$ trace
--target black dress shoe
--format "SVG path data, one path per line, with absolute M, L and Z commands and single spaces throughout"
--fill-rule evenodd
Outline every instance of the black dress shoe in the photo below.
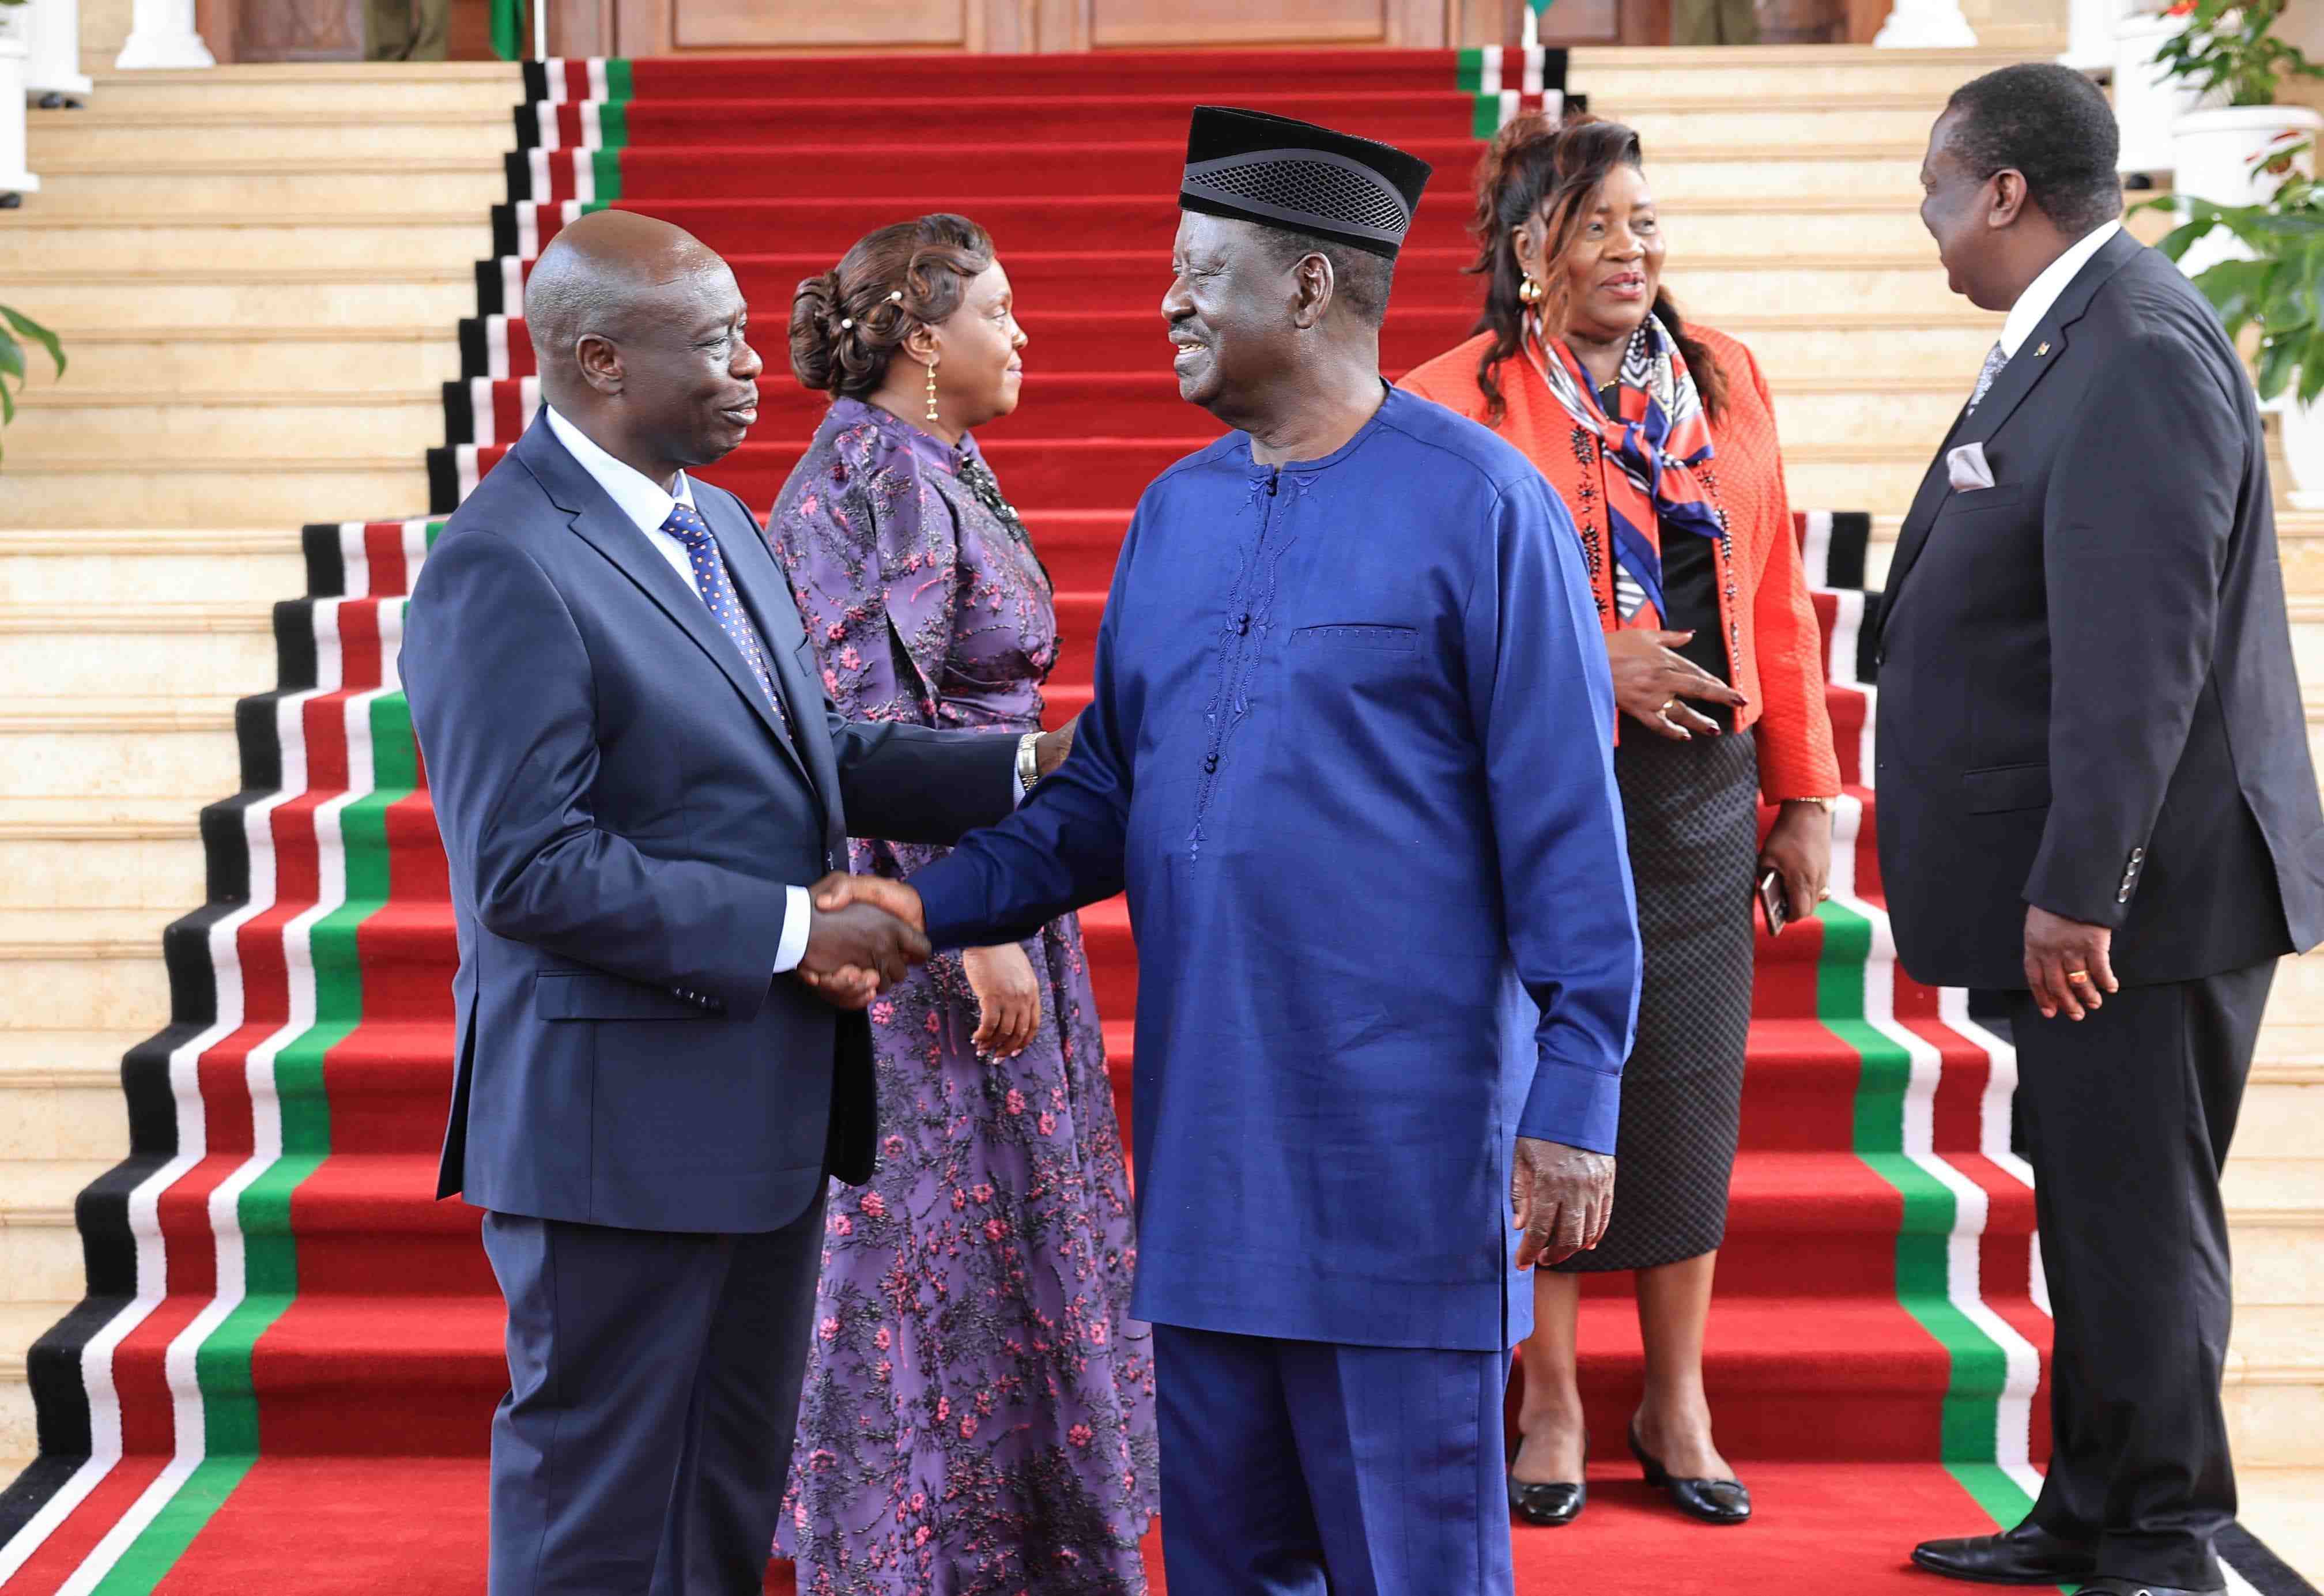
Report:
M 2029 1521 L 2001 1534 L 1927 1541 L 1914 1548 L 1911 1561 L 1920 1568 L 1950 1578 L 1988 1583 L 2024 1585 L 2053 1585 L 2086 1579 L 2095 1573 L 2096 1561 L 2092 1547 L 2067 1540 Z
M 1640 1441 L 1634 1419 L 1628 1430 L 1628 1446 L 1641 1467 L 1646 1485 L 1665 1490 L 1680 1511 L 1706 1523 L 1724 1526 L 1743 1524 L 1752 1516 L 1752 1505 L 1748 1490 L 1738 1481 L 1683 1478 L 1673 1478 L 1659 1460 L 1646 1451 Z
M 2116 1576 L 2099 1576 L 2083 1583 L 2080 1588 L 2085 1596 L 2226 1596 L 2226 1587 L 2210 1587 L 2199 1590 L 2150 1584 Z

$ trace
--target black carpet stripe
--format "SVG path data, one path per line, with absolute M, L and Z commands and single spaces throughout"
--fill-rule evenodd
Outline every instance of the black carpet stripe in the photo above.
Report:
M 2320 1596 L 2317 1588 L 2280 1558 L 2240 1523 L 2232 1523 L 2220 1532 L 2215 1544 L 2218 1555 L 2262 1596 Z
M 85 1455 L 42 1455 L 25 1468 L 12 1483 L 0 1490 L 0 1546 L 11 1540 L 67 1482 L 85 1460 Z
M 442 385 L 442 400 L 445 414 L 447 445 L 474 444 L 476 440 L 476 429 L 471 386 L 466 380 L 445 382 Z
M 492 376 L 485 316 L 493 312 L 484 312 L 475 317 L 463 318 L 458 325 L 458 342 L 461 356 L 461 373 L 465 379 Z
M 301 547 L 308 584 L 307 593 L 315 597 L 343 596 L 346 592 L 346 567 L 344 546 L 338 523 L 309 523 L 301 528 Z
M 475 275 L 480 317 L 509 312 L 504 300 L 502 260 L 517 254 L 512 221 L 509 245 L 504 251 L 496 251 L 495 258 L 475 262 Z M 489 366 L 480 339 L 475 370 L 464 370 L 464 375 L 489 375 Z M 495 206 L 494 209 L 496 238 L 501 225 L 498 219 L 502 212 L 509 208 Z
M 457 451 L 449 447 L 429 448 L 426 458 L 430 496 L 429 514 L 432 518 L 448 515 L 457 508 L 460 500 Z

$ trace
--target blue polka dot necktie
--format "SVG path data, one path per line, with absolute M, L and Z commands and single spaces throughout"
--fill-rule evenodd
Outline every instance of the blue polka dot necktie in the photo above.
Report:
M 682 502 L 676 503 L 660 529 L 686 548 L 698 593 L 714 619 L 748 664 L 787 733 L 792 730 L 788 713 L 776 687 L 761 641 L 732 585 L 717 543 L 698 510 Z

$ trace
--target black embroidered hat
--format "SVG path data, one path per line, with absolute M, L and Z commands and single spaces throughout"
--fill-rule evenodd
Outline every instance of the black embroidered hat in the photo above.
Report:
M 1432 168 L 1427 162 L 1388 145 L 1303 122 L 1247 109 L 1203 106 L 1194 109 L 1180 198 L 1182 208 L 1329 238 L 1391 259 L 1397 256 Z

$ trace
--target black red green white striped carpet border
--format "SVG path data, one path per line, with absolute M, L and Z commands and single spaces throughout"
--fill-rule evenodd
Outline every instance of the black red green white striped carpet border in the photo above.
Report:
M 277 606 L 278 687 L 237 706 L 244 791 L 203 812 L 211 902 L 165 931 L 172 1023 L 124 1060 L 134 1152 L 80 1196 L 90 1295 L 37 1344 L 31 1361 L 43 1456 L 0 1495 L 0 1588 L 99 1492 L 134 1490 L 55 1590 L 71 1596 L 148 1596 L 252 1466 L 260 1445 L 250 1355 L 298 1289 L 288 1199 L 330 1149 L 321 1056 L 361 1018 L 363 981 L 352 935 L 387 899 L 381 811 L 419 781 L 392 665 L 402 599 L 440 521 L 306 528 L 309 597 Z M 1860 1060 L 1854 1153 L 1902 1198 L 1905 1216 L 1895 1242 L 1896 1300 L 1946 1353 L 1950 1372 L 1937 1454 L 1960 1485 L 2000 1523 L 2021 1514 L 2038 1479 L 2030 1461 L 2041 1325 L 2006 1318 L 1988 1287 L 1991 1204 L 2022 1200 L 2024 1170 L 2007 1150 L 2010 1050 L 1971 1019 L 1959 993 L 1927 994 L 1901 978 L 1880 906 L 1855 893 L 1855 867 L 1868 844 L 1871 680 L 1859 642 L 1868 517 L 1810 514 L 1802 530 L 1830 629 L 1835 699 L 1855 698 L 1835 899 L 1817 976 L 1817 1016 Z M 472 488 L 475 450 L 520 423 L 534 395 L 490 387 L 509 374 L 503 309 L 517 300 L 534 168 L 554 181 L 559 154 L 596 180 L 612 106 L 629 99 L 630 63 L 595 60 L 528 68 L 531 99 L 599 105 L 574 128 L 596 131 L 597 149 L 544 144 L 542 108 L 528 106 L 536 136 L 513 167 L 503 261 L 487 263 L 501 305 L 480 291 L 480 317 L 462 327 L 465 374 L 447 404 L 468 409 L 468 447 L 430 452 L 453 466 L 443 503 Z M 125 1340 L 166 1329 L 169 1435 L 130 1444 L 114 1356 Z M 1482 134 L 1549 85 L 1551 57 L 1472 51 L 1460 66 Z M 215 1152 L 198 1066 L 237 1037 L 253 1132 L 248 1149 Z M 171 1297 L 165 1201 L 194 1195 L 217 1278 L 207 1296 Z M 2317 1596 L 2310 1587 L 2239 1528 L 2221 1540 L 2237 1596 Z M 1977 1085 L 1975 1158 L 1937 1145 L 1937 1099 L 1969 1078 Z M 251 982 L 281 985 L 288 1010 L 249 1036 Z M 2016 1259 L 2025 1301 L 2043 1303 L 2037 1260 Z

